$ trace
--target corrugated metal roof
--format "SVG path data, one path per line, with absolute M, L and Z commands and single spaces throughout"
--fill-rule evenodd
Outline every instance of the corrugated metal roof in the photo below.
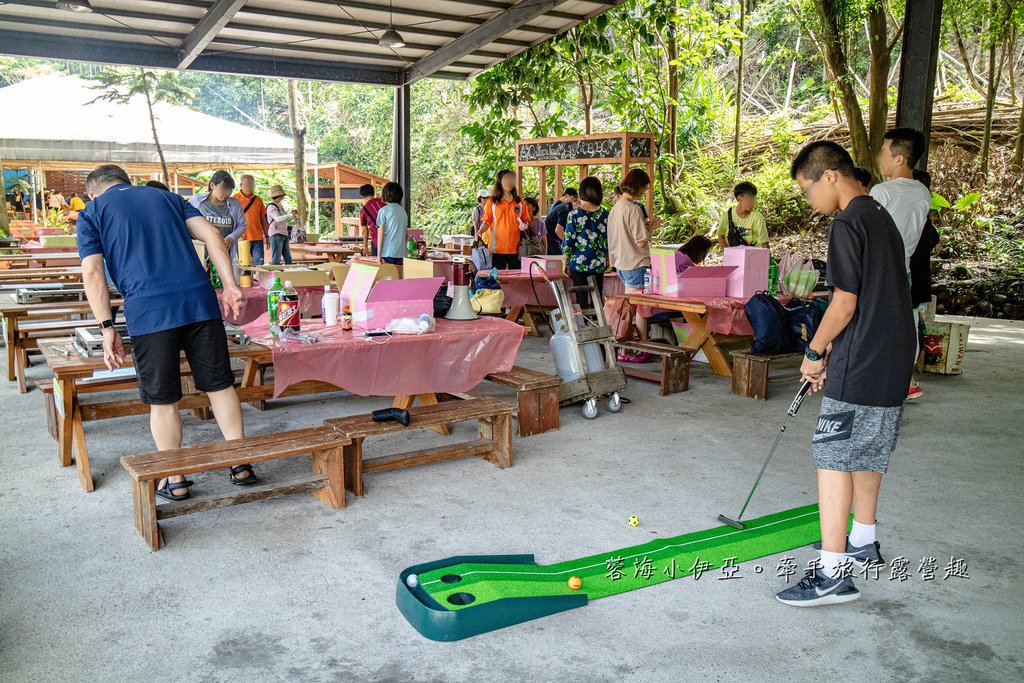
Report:
M 608 9 L 622 0 L 396 0 L 391 4 L 378 0 L 91 0 L 93 13 L 76 13 L 56 9 L 54 0 L 13 0 L 0 4 L 0 53 L 154 67 L 398 85 L 425 77 L 466 78 Z M 381 48 L 377 41 L 390 24 L 402 35 L 407 44 L 400 48 Z

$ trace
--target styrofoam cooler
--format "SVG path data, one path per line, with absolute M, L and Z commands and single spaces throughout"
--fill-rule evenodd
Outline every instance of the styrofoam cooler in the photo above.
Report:
M 556 277 L 561 275 L 562 271 L 562 258 L 555 256 L 537 256 L 533 257 L 525 257 L 521 259 L 521 271 L 525 273 L 529 273 L 531 269 L 531 263 L 537 262 L 537 267 L 548 275 Z
M 758 292 L 766 290 L 768 286 L 768 274 L 770 262 L 770 251 L 764 248 L 748 247 L 729 247 L 724 250 L 724 265 L 737 267 L 729 277 L 726 284 L 726 296 L 749 299 Z

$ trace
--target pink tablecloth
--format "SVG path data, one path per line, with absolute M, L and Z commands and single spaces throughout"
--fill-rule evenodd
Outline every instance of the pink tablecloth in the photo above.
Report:
M 542 306 L 556 306 L 550 286 L 539 273 L 533 273 L 533 285 L 536 289 L 537 297 L 533 293 L 529 273 L 518 271 L 510 270 L 508 271 L 499 271 L 499 282 L 504 293 L 504 306 L 509 307 L 527 305 L 536 305 L 538 296 Z M 622 281 L 613 273 L 606 273 L 604 283 L 604 297 L 623 294 Z M 567 285 L 571 287 L 571 283 L 565 276 L 560 277 L 565 280 Z
M 500 318 L 484 317 L 473 321 L 450 321 L 439 318 L 435 332 L 421 335 L 404 335 L 368 340 L 360 332 L 342 331 L 338 326 L 325 329 L 321 322 L 302 322 L 302 332 L 319 332 L 323 339 L 317 344 L 281 343 L 270 337 L 265 324 L 253 323 L 245 328 L 256 342 L 270 346 L 273 352 L 275 397 L 290 385 L 307 380 L 324 381 L 362 396 L 391 396 L 446 392 L 467 392 L 481 382 L 487 374 L 512 369 L 525 329 L 517 324 Z
M 242 289 L 244 301 L 240 316 L 234 316 L 228 307 L 222 302 L 222 290 L 217 290 L 218 299 L 221 303 L 222 316 L 225 321 L 237 325 L 247 325 L 257 320 L 263 315 L 267 313 L 267 290 L 262 287 L 256 286 Z M 298 287 L 297 290 L 299 294 L 300 306 L 300 314 L 305 317 L 320 316 L 322 300 L 324 292 L 322 287 Z
M 703 303 L 708 307 L 707 325 L 710 332 L 718 334 L 748 336 L 753 336 L 753 330 L 744 312 L 745 300 L 741 298 L 727 297 L 718 297 L 716 298 L 683 298 L 682 301 Z

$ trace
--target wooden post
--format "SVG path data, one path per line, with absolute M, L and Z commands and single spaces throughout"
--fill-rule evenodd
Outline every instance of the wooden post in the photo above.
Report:
M 562 196 L 563 192 L 562 167 L 561 165 L 555 165 L 555 175 L 554 198 L 557 200 Z
M 651 179 L 646 196 L 646 201 L 648 216 L 653 219 L 654 215 L 653 211 L 654 185 L 654 165 L 653 161 L 647 162 L 647 169 L 648 175 Z M 652 156 L 653 154 L 653 148 L 652 150 Z
M 579 167 L 579 176 L 577 184 L 578 187 L 579 182 L 588 175 L 589 167 L 587 164 L 581 164 Z
M 316 165 L 312 167 L 313 169 L 313 179 L 314 189 L 312 207 L 314 214 L 314 223 L 315 231 L 319 236 L 319 185 L 318 181 L 319 177 L 319 165 Z
M 541 212 L 547 212 L 547 174 L 545 165 L 539 168 L 539 190 L 538 199 Z
M 517 163 L 516 168 L 516 182 L 517 192 L 521 198 L 523 191 L 523 167 Z
M 334 191 L 334 206 L 335 236 L 341 237 L 344 233 L 340 215 L 341 205 L 340 199 L 339 174 L 338 164 L 334 162 L 333 169 Z
M 42 198 L 42 224 L 44 228 L 48 226 L 47 220 L 48 216 L 48 205 L 45 196 L 45 186 L 46 182 L 45 178 L 45 174 L 41 166 L 39 168 L 40 190 L 40 194 Z

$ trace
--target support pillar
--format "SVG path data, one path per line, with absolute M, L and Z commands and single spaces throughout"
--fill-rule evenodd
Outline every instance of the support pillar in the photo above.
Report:
M 410 215 L 410 225 L 411 223 L 411 138 L 410 115 L 411 87 L 408 83 L 395 88 L 393 137 L 392 180 L 400 184 L 404 193 L 403 206 Z
M 895 120 L 897 127 L 908 127 L 922 131 L 928 142 L 930 135 L 942 16 L 942 0 L 909 0 L 906 4 Z M 917 167 L 923 170 L 927 168 L 928 150 L 927 144 L 924 153 Z

